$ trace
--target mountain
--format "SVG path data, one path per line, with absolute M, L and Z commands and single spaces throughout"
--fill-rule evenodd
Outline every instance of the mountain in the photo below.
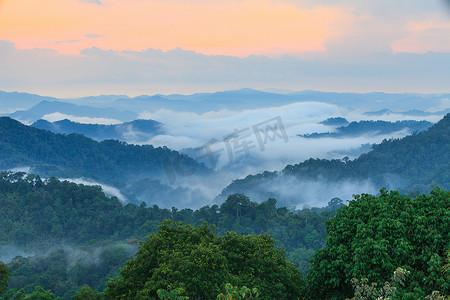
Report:
M 173 205 L 182 198 L 185 202 L 177 207 L 183 207 L 190 204 L 194 205 L 195 201 L 203 200 L 200 193 L 195 194 L 197 198 L 187 194 L 182 188 L 173 188 L 166 183 L 183 176 L 208 174 L 210 171 L 204 165 L 200 165 L 190 157 L 164 147 L 155 148 L 150 145 L 138 146 L 112 140 L 98 142 L 79 134 L 62 135 L 24 125 L 17 121 L 4 116 L 0 120 L 0 169 L 6 170 L 23 167 L 30 167 L 33 172 L 44 177 L 53 176 L 63 178 L 89 178 L 101 183 L 112 185 L 128 195 L 130 200 L 138 203 L 142 201 L 163 206 Z M 133 184 L 139 184 L 143 179 L 155 181 L 144 194 L 149 195 L 157 194 L 162 195 L 157 199 L 152 197 L 143 199 L 136 198 L 132 191 Z M 176 196 L 171 199 L 164 198 L 168 191 L 177 190 Z
M 114 121 L 120 121 L 125 122 L 137 119 L 138 115 L 136 113 L 129 111 L 121 111 L 114 108 L 98 108 L 54 101 L 42 101 L 27 110 L 17 111 L 9 115 L 12 118 L 23 121 L 27 123 L 32 123 L 42 118 L 47 115 L 58 113 L 60 114 L 80 117 L 112 119 Z
M 137 112 L 142 110 L 153 111 L 164 108 L 179 111 L 189 111 L 201 113 L 213 110 L 215 111 L 223 109 L 234 110 L 254 109 L 266 107 L 274 107 L 299 102 L 319 102 L 331 104 L 352 109 L 358 108 L 365 110 L 382 110 L 376 113 L 386 112 L 393 110 L 405 110 L 413 108 L 417 110 L 425 110 L 431 107 L 437 107 L 441 105 L 443 99 L 450 99 L 450 94 L 439 95 L 437 94 L 405 94 L 369 93 L 341 93 L 310 91 L 297 92 L 286 94 L 272 93 L 249 89 L 243 89 L 239 90 L 212 93 L 204 93 L 189 95 L 165 95 L 143 96 L 125 99 L 119 99 L 114 103 L 114 107 L 135 111 Z M 436 115 L 442 115 L 446 112 L 437 112 Z M 417 115 L 417 112 L 412 111 L 413 115 Z M 408 112 L 403 113 L 407 116 Z
M 334 132 L 316 133 L 302 135 L 298 135 L 307 138 L 321 138 L 325 137 L 334 138 L 356 137 L 367 134 L 374 135 L 384 135 L 406 130 L 409 134 L 422 131 L 427 129 L 434 124 L 427 121 L 415 121 L 409 120 L 407 121 L 398 121 L 394 122 L 380 121 L 366 121 L 352 122 L 345 126 L 337 127 Z M 327 123 L 321 123 L 327 125 L 330 121 Z
M 143 110 L 153 112 L 162 109 L 168 109 L 176 111 L 187 111 L 201 113 L 210 111 L 229 110 L 236 110 L 253 109 L 267 107 L 278 106 L 296 102 L 296 99 L 285 95 L 265 92 L 248 89 L 242 89 L 242 90 L 211 93 L 204 93 L 189 95 L 167 95 L 141 96 L 129 99 L 119 99 L 114 103 L 114 107 L 130 110 L 138 112 Z
M 331 188 L 337 191 L 348 189 L 350 185 L 353 190 L 361 186 L 366 190 L 376 191 L 383 187 L 400 189 L 406 192 L 427 192 L 436 185 L 446 189 L 450 189 L 450 114 L 447 114 L 444 118 L 427 130 L 399 139 L 384 140 L 381 144 L 375 145 L 371 151 L 354 160 L 343 159 L 339 160 L 311 159 L 295 165 L 287 165 L 282 171 L 266 172 L 234 181 L 222 191 L 217 200 L 221 201 L 229 195 L 236 193 L 245 194 L 256 200 L 264 200 L 269 197 L 273 197 L 284 203 L 288 202 L 294 205 L 307 201 L 307 197 L 316 197 L 320 198 L 321 194 L 327 194 Z M 313 194 L 311 188 L 316 185 L 320 186 Z
M 310 91 L 293 92 L 279 91 L 262 91 L 250 89 L 241 89 L 211 93 L 199 93 L 188 95 L 175 94 L 169 95 L 144 95 L 130 98 L 124 95 L 106 95 L 69 99 L 59 99 L 22 93 L 12 93 L 0 92 L 0 99 L 5 105 L 0 105 L 0 112 L 7 112 L 19 109 L 26 110 L 44 100 L 46 107 L 40 110 L 36 108 L 10 116 L 31 123 L 42 118 L 43 115 L 57 112 L 70 115 L 93 117 L 88 111 L 78 112 L 81 108 L 75 106 L 84 106 L 107 109 L 115 109 L 116 112 L 92 110 L 96 112 L 95 117 L 111 118 L 126 122 L 136 119 L 138 114 L 144 111 L 154 112 L 160 109 L 167 109 L 177 111 L 186 111 L 199 113 L 222 110 L 233 110 L 237 111 L 270 107 L 275 107 L 298 102 L 320 102 L 335 105 L 353 110 L 357 109 L 368 112 L 367 115 L 378 116 L 387 113 L 400 112 L 396 114 L 416 116 L 444 116 L 449 110 L 439 110 L 450 98 L 450 94 L 420 94 L 402 93 L 398 94 L 380 93 L 345 93 Z M 57 109 L 49 109 L 49 102 L 59 102 Z M 432 108 L 438 111 L 432 113 L 427 111 Z M 63 107 L 61 103 L 75 105 Z M 118 110 L 122 113 L 117 116 Z M 130 112 L 135 114 L 131 117 Z
M 49 122 L 45 120 L 38 120 L 30 126 L 40 129 L 48 130 L 54 133 L 65 134 L 77 133 L 82 134 L 97 141 L 101 141 L 107 139 L 111 139 L 136 143 L 145 143 L 153 136 L 162 133 L 161 127 L 161 123 L 151 120 L 137 120 L 120 124 L 111 125 L 91 124 L 85 124 L 69 121 L 71 120 L 64 119 L 64 120 L 53 122 Z
M 24 110 L 28 109 L 42 101 L 57 101 L 58 99 L 52 97 L 48 97 L 32 94 L 26 93 L 12 92 L 8 92 L 0 91 L 0 114 L 5 113 L 11 113 L 17 110 Z
M 422 110 L 414 109 L 406 111 L 400 112 L 395 112 L 388 109 L 382 109 L 377 111 L 365 112 L 364 115 L 378 117 L 387 114 L 398 114 L 406 116 L 414 116 L 423 117 L 439 115 L 445 115 L 449 113 L 450 113 L 450 108 L 441 111 L 431 112 L 427 112 Z

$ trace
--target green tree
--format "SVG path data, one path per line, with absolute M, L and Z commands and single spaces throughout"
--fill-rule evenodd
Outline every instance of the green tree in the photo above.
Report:
M 9 276 L 9 270 L 5 264 L 1 261 L 0 262 L 0 294 L 3 294 L 6 290 L 7 285 L 8 287 L 8 283 L 7 279 Z
M 227 233 L 223 238 L 212 232 L 213 228 L 205 224 L 194 227 L 171 221 L 164 221 L 160 227 L 158 233 L 149 236 L 145 242 L 141 245 L 135 259 L 130 259 L 121 271 L 121 278 L 109 281 L 104 294 L 107 299 L 149 299 L 156 298 L 158 289 L 166 289 L 171 290 L 181 288 L 185 290 L 188 297 L 195 299 L 214 299 L 224 288 L 224 284 L 228 282 L 236 286 L 251 286 L 256 288 L 263 294 L 272 299 L 292 299 L 302 295 L 304 287 L 302 276 L 292 263 L 287 263 L 284 251 L 276 245 L 276 241 L 268 235 L 250 236 L 240 236 L 234 233 Z
M 217 296 L 217 300 L 232 300 L 253 299 L 258 299 L 259 295 L 259 292 L 257 288 L 250 289 L 245 286 L 239 289 L 238 287 L 234 287 L 230 284 L 228 282 L 225 286 L 225 294 L 222 293 Z
M 178 288 L 171 291 L 170 292 L 164 289 L 159 289 L 157 292 L 159 299 L 166 300 L 185 300 L 189 298 L 190 297 L 184 296 L 181 295 L 185 292 L 185 290 L 181 288 Z
M 382 286 L 384 282 L 399 266 L 411 272 L 409 277 L 410 283 L 398 291 L 399 297 L 424 298 L 437 289 L 447 295 L 450 290 L 450 278 L 442 272 L 445 258 L 445 252 L 450 242 L 450 192 L 439 189 L 433 190 L 430 195 L 422 195 L 413 199 L 401 195 L 395 191 L 389 192 L 382 188 L 378 197 L 365 194 L 358 196 L 345 207 L 341 208 L 336 216 L 327 223 L 327 230 L 326 247 L 317 251 L 312 262 L 312 266 L 307 276 L 310 296 L 314 298 L 341 299 L 351 296 L 353 292 L 351 278 L 366 278 L 370 281 Z

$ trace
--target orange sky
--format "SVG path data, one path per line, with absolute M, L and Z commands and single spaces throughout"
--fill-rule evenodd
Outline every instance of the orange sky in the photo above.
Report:
M 331 7 L 320 7 L 312 9 L 302 9 L 289 2 L 264 0 L 209 1 L 143 0 L 104 0 L 102 5 L 72 0 L 4 0 L 0 14 L 0 39 L 12 41 L 20 48 L 52 48 L 64 53 L 76 53 L 80 50 L 94 46 L 104 49 L 125 50 L 140 50 L 148 48 L 167 50 L 179 47 L 207 54 L 221 54 L 243 56 L 251 54 L 280 54 L 319 51 L 324 51 L 324 41 L 329 34 L 332 24 L 346 15 L 342 10 Z

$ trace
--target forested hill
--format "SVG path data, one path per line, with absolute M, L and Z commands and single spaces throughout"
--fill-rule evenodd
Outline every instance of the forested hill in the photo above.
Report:
M 401 189 L 406 192 L 418 191 L 427 192 L 433 187 L 439 186 L 445 189 L 450 189 L 450 113 L 428 130 L 399 139 L 384 140 L 380 145 L 375 145 L 371 151 L 354 160 L 343 159 L 339 160 L 311 159 L 295 165 L 288 165 L 280 172 L 266 172 L 256 175 L 250 175 L 243 179 L 234 181 L 226 188 L 222 192 L 219 198 L 226 198 L 229 194 L 240 193 L 251 195 L 253 199 L 257 196 L 264 199 L 268 194 L 281 200 L 276 193 L 270 193 L 270 188 L 277 185 L 272 184 L 276 178 L 279 183 L 282 176 L 291 176 L 299 181 L 306 180 L 324 180 L 328 182 L 342 182 L 346 180 L 369 180 L 379 188 L 386 186 L 393 189 Z M 261 191 L 262 186 L 267 188 Z
M 64 120 L 54 122 L 50 122 L 40 119 L 32 124 L 31 126 L 40 129 L 44 129 L 56 133 L 64 134 L 79 133 L 95 140 L 100 141 L 107 139 L 111 139 L 123 141 L 128 141 L 134 143 L 145 143 L 156 134 L 162 134 L 161 123 L 153 120 L 136 120 L 119 124 L 110 125 L 94 124 L 84 124 L 70 121 L 66 119 Z
M 307 138 L 320 138 L 329 137 L 333 138 L 356 137 L 366 134 L 378 135 L 389 134 L 406 130 L 408 133 L 419 132 L 427 129 L 433 125 L 433 123 L 426 121 L 415 121 L 411 120 L 391 122 L 378 120 L 379 121 L 366 121 L 352 122 L 336 128 L 334 132 L 310 133 L 312 134 L 298 135 Z M 325 120 L 322 124 L 330 124 L 346 121 L 345 119 L 341 120 L 337 119 Z
M 138 146 L 112 140 L 98 142 L 79 134 L 60 135 L 24 125 L 18 121 L 3 116 L 0 120 L 0 169 L 9 169 L 21 167 L 31 167 L 34 172 L 42 176 L 53 176 L 70 178 L 81 176 L 119 184 L 142 178 L 164 178 L 164 164 L 168 162 L 180 162 L 183 168 L 194 169 L 199 172 L 208 172 L 208 169 L 189 157 L 164 147 L 156 148 L 150 145 Z

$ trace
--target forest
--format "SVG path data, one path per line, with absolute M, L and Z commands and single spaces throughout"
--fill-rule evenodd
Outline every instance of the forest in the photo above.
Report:
M 352 279 L 364 279 L 382 286 L 398 267 L 408 273 L 403 284 L 392 282 L 392 286 L 396 288 L 395 299 L 419 299 L 438 291 L 442 294 L 450 293 L 450 274 L 444 270 L 449 261 L 450 211 L 450 193 L 439 188 L 435 189 L 429 194 L 410 197 L 395 191 L 381 190 L 378 196 L 366 194 L 358 195 L 345 206 L 339 198 L 331 199 L 328 207 L 317 209 L 305 209 L 298 211 L 277 206 L 274 198 L 258 204 L 242 194 L 231 195 L 222 205 L 205 206 L 197 210 L 161 209 L 155 206 L 129 204 L 124 206 L 115 198 L 106 197 L 100 187 L 79 185 L 54 178 L 43 180 L 38 176 L 22 173 L 2 172 L 0 180 L 1 229 L 0 247 L 13 246 L 22 253 L 36 253 L 35 256 L 18 255 L 6 264 L 2 264 L 3 299 L 55 299 L 55 297 L 83 299 L 158 299 L 158 291 L 192 299 L 215 299 L 218 295 L 226 293 L 226 286 L 255 288 L 260 299 L 293 299 L 304 297 L 308 299 L 343 299 L 355 296 L 356 286 L 352 285 Z M 48 249 L 46 253 L 37 253 L 39 249 Z
M 286 166 L 282 172 L 266 172 L 235 181 L 215 201 L 197 209 L 163 208 L 143 202 L 125 203 L 104 193 L 101 186 L 78 184 L 50 176 L 43 180 L 39 175 L 8 171 L 0 172 L 0 261 L 0 299 L 187 299 L 256 299 L 441 299 L 450 293 L 450 243 L 449 140 L 450 114 L 426 131 L 400 139 L 386 140 L 355 160 L 333 160 L 311 159 L 299 164 Z M 155 174 L 164 170 L 162 160 L 184 158 L 178 152 L 163 148 L 130 145 L 116 141 L 97 142 L 77 134 L 61 135 L 25 126 L 9 118 L 0 118 L 1 144 L 0 158 L 4 166 L 20 163 L 32 165 L 35 170 L 50 170 L 59 174 L 100 174 L 113 183 L 148 168 L 147 174 Z M 281 174 L 298 178 L 323 178 L 336 181 L 354 177 L 370 179 L 380 185 L 397 177 L 408 178 L 400 191 L 381 189 L 379 193 L 354 195 L 353 200 L 330 198 L 327 207 L 297 209 L 280 205 L 276 195 L 263 194 L 263 201 L 255 201 L 247 191 Z M 208 174 L 207 169 L 186 156 L 186 164 Z M 126 165 L 127 172 L 119 171 Z
M 299 182 L 303 180 L 316 180 L 320 179 L 330 182 L 339 182 L 343 185 L 345 180 L 369 180 L 379 187 L 394 187 L 404 193 L 425 193 L 438 186 L 447 190 L 450 189 L 450 114 L 447 114 L 444 118 L 428 129 L 424 131 L 410 135 L 400 139 L 393 139 L 385 140 L 381 143 L 372 146 L 372 150 L 352 160 L 347 157 L 340 159 L 328 159 L 311 158 L 301 163 L 293 165 L 287 165 L 282 171 L 266 172 L 254 175 L 249 175 L 245 178 L 235 180 L 221 192 L 218 198 L 224 200 L 229 194 L 242 193 L 260 199 L 267 198 L 267 193 L 257 187 L 264 186 L 270 186 L 276 177 L 290 176 Z M 278 197 L 274 193 L 271 197 Z

